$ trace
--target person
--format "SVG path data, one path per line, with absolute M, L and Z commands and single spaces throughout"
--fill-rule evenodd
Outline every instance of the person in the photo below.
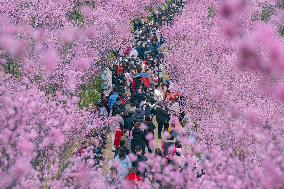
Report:
M 163 153 L 162 153 L 161 149 L 157 148 L 155 150 L 155 156 L 158 157 L 156 156 L 162 157 Z
M 184 130 L 181 125 L 179 121 L 179 116 L 178 118 L 179 113 L 174 112 L 171 116 L 169 122 L 170 128 L 171 126 L 172 133 L 177 140 L 178 140 L 180 135 L 184 133 Z
M 119 147 L 120 147 L 120 141 L 123 135 L 123 126 L 120 122 L 120 124 L 116 131 L 115 130 L 114 142 L 113 144 L 115 148 L 115 156 L 117 155 Z
M 77 156 L 83 156 L 83 155 L 85 152 L 88 146 L 87 141 L 83 141 L 82 144 L 82 146 L 76 153 Z
M 108 114 L 109 116 L 110 110 L 108 104 L 108 96 L 109 95 L 105 94 L 105 92 L 102 92 L 101 95 L 101 102 L 102 106 L 106 108 Z
M 133 96 L 133 100 L 136 107 L 139 107 L 141 103 L 145 98 L 144 93 L 143 93 L 141 88 L 140 88 L 136 91 L 138 92 L 134 95 Z
M 142 162 L 148 161 L 147 160 L 146 156 L 142 155 L 142 150 L 141 146 L 137 145 L 135 148 L 135 155 L 137 156 L 137 160 L 132 162 L 132 167 L 137 168 L 139 167 L 139 163 Z M 140 172 L 141 171 L 137 171 L 137 174 L 140 176 L 145 176 L 145 174 Z
M 124 73 L 123 67 L 120 63 L 117 68 L 117 75 L 120 75 Z
M 127 99 L 126 94 L 123 94 L 119 96 L 120 101 L 122 106 L 125 106 L 127 101 L 126 97 Z
M 182 152 L 182 147 L 181 143 L 177 142 L 176 143 L 176 154 L 175 152 L 174 158 L 176 165 L 178 165 L 180 169 L 181 170 L 185 168 L 188 164 L 186 162 L 186 158 Z
M 139 108 L 135 111 L 134 116 L 134 120 L 137 122 L 143 122 L 144 120 L 145 113 L 144 112 L 142 109 L 143 108 Z
M 96 163 L 96 166 L 100 167 L 100 162 L 103 161 L 104 161 L 104 155 L 103 157 L 102 147 L 103 143 L 102 140 L 98 140 L 100 141 L 97 143 L 92 144 L 93 148 L 92 150 L 93 152 L 93 158 Z
M 115 103 L 113 104 L 112 108 L 113 112 L 112 110 L 112 116 L 115 116 L 120 113 L 121 102 L 120 98 L 117 98 Z
M 174 136 L 171 131 L 169 132 L 170 136 L 169 138 L 164 138 L 162 141 L 163 156 L 169 160 L 170 161 L 172 161 L 174 156 L 176 152 L 176 147 L 175 145 L 176 141 Z
M 204 154 L 200 153 L 196 153 L 194 156 L 196 162 L 194 166 L 193 167 L 193 171 L 196 175 L 197 178 L 199 178 L 203 176 L 205 174 L 203 166 L 204 166 L 204 163 L 206 159 L 206 156 Z
M 151 107 L 150 104 L 149 99 L 147 103 L 147 100 L 142 106 L 143 111 L 144 109 L 145 115 L 145 119 L 151 119 L 152 117 L 152 112 L 153 112 Z
M 133 126 L 133 121 L 135 120 L 134 116 L 134 112 L 130 110 L 130 111 L 127 112 L 124 118 L 124 124 L 126 125 L 124 125 L 126 129 L 131 130 Z
M 102 87 L 103 91 L 105 91 L 107 95 L 112 89 L 112 74 L 111 70 L 107 67 L 105 67 L 102 72 L 101 77 L 102 83 Z
M 124 148 L 126 152 L 127 155 L 129 155 L 130 151 L 126 146 L 127 142 L 126 144 L 126 139 L 122 138 L 120 141 L 120 148 Z
M 157 85 L 159 84 L 159 78 L 157 74 L 156 73 L 153 77 L 154 84 Z
M 114 160 L 118 165 L 118 174 L 121 179 L 124 179 L 128 174 L 129 170 L 131 167 L 131 162 L 129 158 L 126 153 L 125 149 L 123 148 L 119 148 L 119 150 L 118 154 L 115 158 Z
M 107 176 L 106 181 L 107 179 L 108 184 L 110 184 L 110 185 L 115 187 L 115 189 L 117 189 L 121 188 L 121 178 L 119 178 L 118 172 L 116 168 L 112 166 L 110 169 L 110 171 Z
M 111 94 L 108 100 L 108 106 L 111 111 L 113 107 L 113 106 L 115 103 L 118 97 L 118 93 L 114 92 L 115 93 Z
M 123 51 L 124 56 L 129 56 L 129 55 L 131 51 L 131 47 L 129 45 L 125 50 L 124 48 L 124 53 Z
M 156 107 L 154 109 L 154 115 L 156 115 L 156 120 L 158 124 L 158 138 L 161 139 L 161 134 L 165 124 L 168 116 L 167 112 L 163 109 L 160 103 L 157 103 Z
M 152 134 L 154 138 L 154 131 L 156 127 L 155 126 L 149 117 L 146 117 L 145 120 L 145 124 L 147 127 L 146 131 L 145 129 L 145 134 L 146 136 L 150 134 Z M 149 153 L 152 153 L 152 151 L 150 143 L 152 141 L 148 140 L 147 139 L 146 144 L 147 148 Z
M 97 107 L 99 108 L 98 111 L 99 118 L 100 117 L 104 117 L 104 118 L 108 117 L 108 112 L 107 108 L 106 108 L 101 104 L 103 103 L 98 103 Z
M 131 168 L 129 172 L 129 173 L 125 179 L 127 182 L 128 180 L 127 188 L 131 189 L 135 189 L 139 188 L 139 182 L 142 182 L 142 177 L 138 176 L 137 173 L 137 169 L 135 168 Z
M 145 132 L 140 129 L 140 124 L 139 122 L 135 122 L 134 125 L 134 129 L 133 127 L 131 134 L 132 132 L 131 137 L 132 137 L 131 144 L 131 152 L 134 153 L 135 153 L 135 147 L 138 145 L 140 145 L 142 149 L 142 153 L 144 156 L 145 151 L 146 141 Z

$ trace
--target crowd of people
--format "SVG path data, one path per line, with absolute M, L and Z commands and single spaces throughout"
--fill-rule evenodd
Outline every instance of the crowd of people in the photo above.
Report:
M 179 140 L 179 136 L 185 132 L 182 124 L 186 118 L 183 108 L 183 97 L 179 94 L 171 90 L 173 83 L 169 80 L 165 79 L 163 72 L 163 54 L 161 50 L 162 46 L 165 41 L 159 30 L 160 27 L 172 24 L 174 16 L 182 11 L 185 2 L 181 0 L 175 0 L 168 2 L 166 7 L 153 12 L 150 19 L 144 18 L 134 21 L 133 25 L 134 45 L 123 50 L 123 53 L 116 52 L 116 59 L 107 67 L 111 72 L 111 80 L 112 90 L 105 90 L 102 94 L 101 101 L 96 106 L 99 117 L 120 116 L 122 120 L 118 128 L 114 131 L 113 142 L 113 148 L 114 162 L 109 171 L 107 178 L 108 182 L 117 188 L 121 188 L 121 182 L 125 180 L 131 181 L 135 183 L 142 181 L 147 177 L 147 171 L 139 171 L 139 163 L 148 161 L 145 154 L 152 153 L 156 156 L 166 158 L 169 164 L 174 158 L 182 155 L 179 150 L 182 146 Z M 101 140 L 99 145 L 95 145 L 94 149 L 98 159 L 103 161 L 102 150 L 106 144 L 106 132 L 100 132 L 102 136 L 105 140 Z M 158 139 L 155 140 L 161 142 L 161 148 L 154 148 L 154 140 L 156 135 Z M 166 130 L 167 136 L 163 135 Z M 110 77 L 103 77 L 106 79 Z
M 111 168 L 108 179 L 111 184 L 115 184 L 119 189 L 119 183 L 123 180 L 138 182 L 146 178 L 148 173 L 139 171 L 139 163 L 148 161 L 144 153 L 154 153 L 155 155 L 167 158 L 170 162 L 175 155 L 181 156 L 177 149 L 182 147 L 178 140 L 178 135 L 183 132 L 183 128 L 181 124 L 184 118 L 184 112 L 181 111 L 182 101 L 180 95 L 171 91 L 171 80 L 165 80 L 163 76 L 163 54 L 160 49 L 165 41 L 158 28 L 164 24 L 169 25 L 173 22 L 173 17 L 183 9 L 183 1 L 176 1 L 171 3 L 167 9 L 157 11 L 152 13 L 152 20 L 142 19 L 136 20 L 133 25 L 134 35 L 134 46 L 125 50 L 122 56 L 118 55 L 117 59 L 111 66 L 113 90 L 104 99 L 102 103 L 103 108 L 107 109 L 108 114 L 112 116 L 120 115 L 123 119 L 115 133 L 113 138 L 114 164 Z M 153 141 L 156 134 L 162 145 L 162 149 L 158 148 L 154 149 Z M 170 133 L 170 137 L 163 137 L 163 131 Z M 135 155 L 135 161 L 131 160 L 131 155 Z M 155 133 L 156 129 L 157 125 L 157 133 Z M 157 124 L 155 124 L 154 118 Z M 169 149 L 174 148 L 174 150 Z

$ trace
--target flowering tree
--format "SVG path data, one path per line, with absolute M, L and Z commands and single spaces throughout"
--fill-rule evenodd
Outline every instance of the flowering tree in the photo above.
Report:
M 182 15 L 178 17 L 173 26 L 163 31 L 167 39 L 167 45 L 170 50 L 166 57 L 168 71 L 179 90 L 187 99 L 186 109 L 197 126 L 197 144 L 193 144 L 186 135 L 180 138 L 183 146 L 183 157 L 174 160 L 174 164 L 167 165 L 165 159 L 148 154 L 149 162 L 139 164 L 139 171 L 147 170 L 151 178 L 141 184 L 141 188 L 153 188 L 156 181 L 167 187 L 194 188 L 283 188 L 283 123 L 282 119 L 283 105 L 273 97 L 283 101 L 282 73 L 283 69 L 283 24 L 282 1 L 247 1 L 237 0 L 220 2 L 212 0 L 195 0 L 188 2 Z M 7 1 L 0 2 L 0 169 L 0 188 L 107 188 L 104 179 L 92 160 L 84 161 L 85 157 L 91 156 L 90 149 L 81 157 L 72 156 L 76 143 L 95 129 L 99 130 L 103 125 L 114 125 L 118 123 L 115 117 L 104 121 L 96 119 L 91 123 L 91 127 L 87 128 L 92 118 L 90 110 L 78 108 L 80 86 L 90 80 L 99 72 L 100 68 L 95 62 L 100 59 L 107 48 L 118 48 L 122 45 L 130 45 L 131 39 L 130 21 L 147 13 L 142 7 L 157 6 L 163 1 L 143 1 L 126 0 L 68 1 Z M 206 173 L 202 177 L 202 169 Z M 151 140 L 151 136 L 146 137 Z
M 284 79 L 279 74 L 283 60 L 283 39 L 278 35 L 281 17 L 280 1 L 269 2 L 236 0 L 219 3 L 215 1 L 191 1 L 186 7 L 183 13 L 175 22 L 172 28 L 164 30 L 170 51 L 166 57 L 168 71 L 182 94 L 187 97 L 187 110 L 198 127 L 197 136 L 204 152 L 207 152 L 209 159 L 209 166 L 203 183 L 198 184 L 214 187 L 259 188 L 280 188 L 284 186 L 279 179 L 283 174 L 283 167 L 280 162 L 283 162 L 283 129 L 282 125 L 283 105 L 273 97 L 275 93 L 281 100 L 283 87 L 273 89 L 275 85 Z M 216 149 L 221 149 L 222 153 L 218 154 Z M 272 7 L 271 11 L 266 7 Z M 268 161 L 273 162 L 269 166 Z
M 130 22 L 138 16 L 142 16 L 147 12 L 143 7 L 155 5 L 161 1 L 101 1 L 68 1 L 7 1 L 0 1 L 0 95 L 1 119 L 0 134 L 1 138 L 0 145 L 0 174 L 1 178 L 0 188 L 61 188 L 66 187 L 75 188 L 79 187 L 96 188 L 106 187 L 103 180 L 99 183 L 101 172 L 94 168 L 95 162 L 84 162 L 82 158 L 70 157 L 78 148 L 77 144 L 95 129 L 99 129 L 103 125 L 114 125 L 118 122 L 112 118 L 104 121 L 96 120 L 91 123 L 91 127 L 86 128 L 92 118 L 91 113 L 87 108 L 82 109 L 78 108 L 80 86 L 86 83 L 99 73 L 100 67 L 96 63 L 108 48 L 118 48 L 122 45 L 130 44 L 131 38 L 131 31 Z

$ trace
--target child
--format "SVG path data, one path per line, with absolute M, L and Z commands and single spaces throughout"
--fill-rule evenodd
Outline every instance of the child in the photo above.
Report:
M 107 179 L 106 179 L 109 184 L 115 187 L 115 189 L 119 189 L 121 184 L 121 179 L 119 177 L 117 169 L 115 167 L 111 167 L 110 170 L 109 174 L 107 175 Z

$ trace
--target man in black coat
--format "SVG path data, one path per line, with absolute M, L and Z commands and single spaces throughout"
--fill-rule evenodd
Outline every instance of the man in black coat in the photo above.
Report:
M 132 129 L 133 125 L 134 118 L 135 120 L 133 113 L 134 115 L 133 111 L 130 111 L 125 115 L 124 120 L 124 125 L 125 129 L 128 129 L 130 131 Z
M 167 119 L 168 119 L 168 114 L 166 110 L 162 108 L 163 107 L 159 104 L 157 104 L 154 110 L 154 115 L 156 115 L 156 120 L 158 124 L 158 138 L 161 139 L 161 134 Z
M 139 108 L 135 111 L 134 116 L 134 121 L 139 122 L 143 122 L 144 120 L 145 113 L 144 112 L 142 109 L 143 108 Z
M 135 153 L 135 147 L 139 145 L 140 147 L 141 145 L 142 151 L 142 155 L 146 154 L 145 153 L 146 140 L 145 133 L 145 132 L 140 129 L 140 123 L 136 122 L 134 124 L 134 128 L 132 129 L 132 133 L 131 148 L 131 152 L 134 153 Z
M 142 91 L 142 89 L 138 89 L 137 92 L 133 97 L 134 103 L 136 107 L 139 107 L 141 102 L 145 99 L 145 95 Z

